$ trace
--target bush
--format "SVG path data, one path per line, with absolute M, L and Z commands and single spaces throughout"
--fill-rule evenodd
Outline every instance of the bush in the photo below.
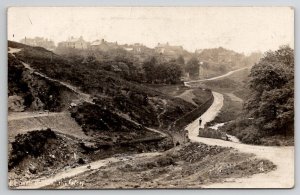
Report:
M 36 157 L 37 157 L 45 150 L 44 146 L 49 139 L 56 139 L 56 134 L 49 128 L 45 130 L 41 130 L 31 131 L 25 134 L 19 134 L 15 137 L 15 141 L 13 142 L 12 143 L 12 152 L 11 150 L 8 166 L 9 170 L 11 169 L 20 163 L 26 156 L 30 155 Z
M 261 144 L 260 137 L 261 139 L 260 134 L 257 128 L 254 125 L 248 126 L 241 131 L 236 135 L 240 140 L 241 142 L 249 144 Z

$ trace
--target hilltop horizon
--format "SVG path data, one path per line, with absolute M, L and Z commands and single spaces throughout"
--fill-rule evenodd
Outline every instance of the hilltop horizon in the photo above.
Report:
M 182 48 L 190 53 L 194 53 L 200 50 L 214 49 L 218 49 L 221 48 L 226 50 L 231 51 L 242 54 L 247 56 L 252 54 L 255 53 L 263 53 L 263 51 L 257 50 L 252 51 L 248 53 L 241 52 L 228 48 L 224 46 L 220 46 L 205 48 L 196 48 L 195 50 L 191 51 L 187 49 L 182 45 L 176 45 L 169 42 L 157 42 L 156 45 L 152 46 L 149 46 L 145 44 L 140 42 L 128 43 L 121 43 L 117 41 L 110 41 L 103 38 L 100 38 L 90 41 L 83 36 L 76 37 L 72 36 L 70 36 L 65 40 L 64 40 L 57 42 L 53 40 L 50 38 L 40 36 L 37 36 L 33 37 L 26 37 L 26 39 L 35 39 L 40 38 L 48 41 L 52 41 L 53 42 L 55 47 L 58 47 L 59 43 L 66 42 L 71 39 L 73 38 L 76 39 L 83 38 L 84 41 L 88 43 L 92 43 L 98 41 L 103 40 L 107 42 L 114 43 L 118 44 L 119 46 L 126 45 L 130 45 L 139 44 L 143 46 L 145 46 L 151 49 L 155 49 L 156 47 L 160 45 L 179 46 L 184 47 Z M 9 40 L 8 38 L 8 41 L 10 41 L 22 43 L 22 41 L 25 39 L 23 38 L 19 40 Z M 281 44 L 278 48 L 282 46 Z
M 23 8 L 13 7 L 8 10 L 9 14 L 8 21 L 8 39 L 14 41 L 27 37 L 43 36 L 51 39 L 56 43 L 65 40 L 71 35 L 75 37 L 83 36 L 88 39 L 85 41 L 91 41 L 102 38 L 110 42 L 116 41 L 121 44 L 141 43 L 152 49 L 158 42 L 163 43 L 169 42 L 172 45 L 182 45 L 187 51 L 195 51 L 195 49 L 212 48 L 222 47 L 242 53 L 250 53 L 258 50 L 262 52 L 278 49 L 280 45 L 289 45 L 292 49 L 294 46 L 294 26 L 293 12 L 290 7 L 277 7 L 273 8 L 263 7 L 182 7 L 173 8 L 145 7 L 78 7 L 42 7 L 38 8 L 30 7 Z

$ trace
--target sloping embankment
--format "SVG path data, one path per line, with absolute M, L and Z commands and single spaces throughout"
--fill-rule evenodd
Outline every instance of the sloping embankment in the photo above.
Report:
M 209 109 L 209 107 L 213 104 L 214 100 L 214 97 L 212 93 L 211 92 L 211 96 L 201 105 L 196 108 L 190 112 L 179 118 L 170 125 L 169 130 L 171 133 L 173 137 L 173 142 L 177 144 L 176 145 L 179 143 L 184 143 L 188 141 L 189 140 L 188 136 L 188 132 L 185 129 L 185 127 L 195 120 Z
M 9 118 L 8 123 L 8 129 L 9 141 L 12 141 L 17 134 L 21 133 L 25 133 L 29 131 L 49 128 L 55 131 L 60 132 L 64 134 L 70 135 L 81 139 L 87 138 L 87 137 L 82 130 L 82 129 L 70 115 L 71 114 L 67 113 L 63 112 L 64 113 L 58 113 L 40 114 L 40 116 L 37 114 L 32 116 L 28 116 L 25 118 L 21 117 Z

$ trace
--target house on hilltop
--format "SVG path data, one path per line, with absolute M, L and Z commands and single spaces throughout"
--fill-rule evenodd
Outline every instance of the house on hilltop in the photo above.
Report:
M 103 39 L 101 40 L 96 40 L 92 42 L 90 46 L 91 48 L 92 49 L 104 51 L 108 51 L 112 49 L 117 49 L 119 47 L 117 42 L 109 42 Z
M 76 38 L 72 36 L 73 37 L 68 38 L 68 40 L 63 42 L 59 42 L 58 45 L 58 47 L 62 48 L 66 48 L 83 49 L 87 49 L 89 45 L 89 43 L 84 40 L 82 36 L 81 36 L 78 38 Z
M 123 49 L 127 51 L 132 52 L 134 54 L 141 54 L 147 52 L 151 52 L 151 49 L 147 47 L 142 44 L 138 43 L 137 43 L 130 45 L 126 44 L 122 46 Z

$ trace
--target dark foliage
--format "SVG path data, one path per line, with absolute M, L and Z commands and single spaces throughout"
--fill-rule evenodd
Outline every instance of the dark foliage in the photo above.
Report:
M 248 116 L 256 119 L 256 125 L 259 130 L 268 133 L 274 134 L 289 133 L 293 132 L 294 114 L 294 51 L 287 46 L 283 46 L 278 50 L 274 52 L 267 52 L 264 58 L 252 68 L 251 73 L 250 88 L 253 92 L 251 97 L 246 103 L 245 107 L 248 113 Z
M 45 129 L 47 130 L 43 130 L 31 131 L 26 134 L 19 134 L 15 137 L 15 141 L 13 142 L 12 143 L 12 149 L 9 160 L 8 168 L 11 169 L 20 163 L 23 159 L 24 158 L 29 155 L 34 157 L 38 157 L 45 149 L 44 146 L 49 139 L 56 139 L 56 134 L 50 129 Z
M 43 104 L 43 109 L 52 111 L 56 111 L 60 110 L 61 105 L 60 104 L 60 87 L 55 83 L 46 80 L 37 75 L 30 73 L 24 66 L 21 61 L 9 54 L 8 59 L 8 96 L 17 95 L 24 99 L 24 105 L 26 108 L 30 108 L 32 104 L 35 99 L 39 99 Z
M 178 62 L 176 60 L 166 61 L 160 61 L 158 60 L 154 57 L 153 57 L 143 63 L 144 76 L 146 80 L 146 82 L 151 83 L 162 84 L 160 83 L 169 84 L 175 84 L 180 83 L 180 78 L 182 74 L 182 69 Z M 184 61 L 183 61 L 179 59 L 180 63 L 184 63 Z
M 294 132 L 294 50 L 287 46 L 283 46 L 278 50 L 274 52 L 270 51 L 266 53 L 264 57 L 252 68 L 250 76 L 250 84 L 251 94 L 245 102 L 243 114 L 236 120 L 221 128 L 231 134 L 236 135 L 241 141 L 246 143 L 263 144 L 262 140 L 277 135 L 282 135 L 288 137 L 293 136 Z
M 199 58 L 196 58 L 195 56 L 191 58 L 187 63 L 186 68 L 185 66 L 185 71 L 189 73 L 191 78 L 198 78 L 199 76 L 199 71 L 200 63 L 198 59 Z
M 71 116 L 75 119 L 78 124 L 82 126 L 84 131 L 86 132 L 91 131 L 118 131 L 122 132 L 139 131 L 144 130 L 144 128 L 129 121 L 112 112 L 112 111 L 98 105 L 95 105 L 87 103 L 83 103 L 83 104 L 71 110 Z
M 17 95 L 18 95 L 24 98 L 24 106 L 29 107 L 31 104 L 33 100 L 32 93 L 31 95 L 30 90 L 28 84 L 24 81 L 23 76 L 24 67 L 23 66 L 18 60 L 13 57 L 14 56 L 9 55 L 8 58 L 8 96 Z

